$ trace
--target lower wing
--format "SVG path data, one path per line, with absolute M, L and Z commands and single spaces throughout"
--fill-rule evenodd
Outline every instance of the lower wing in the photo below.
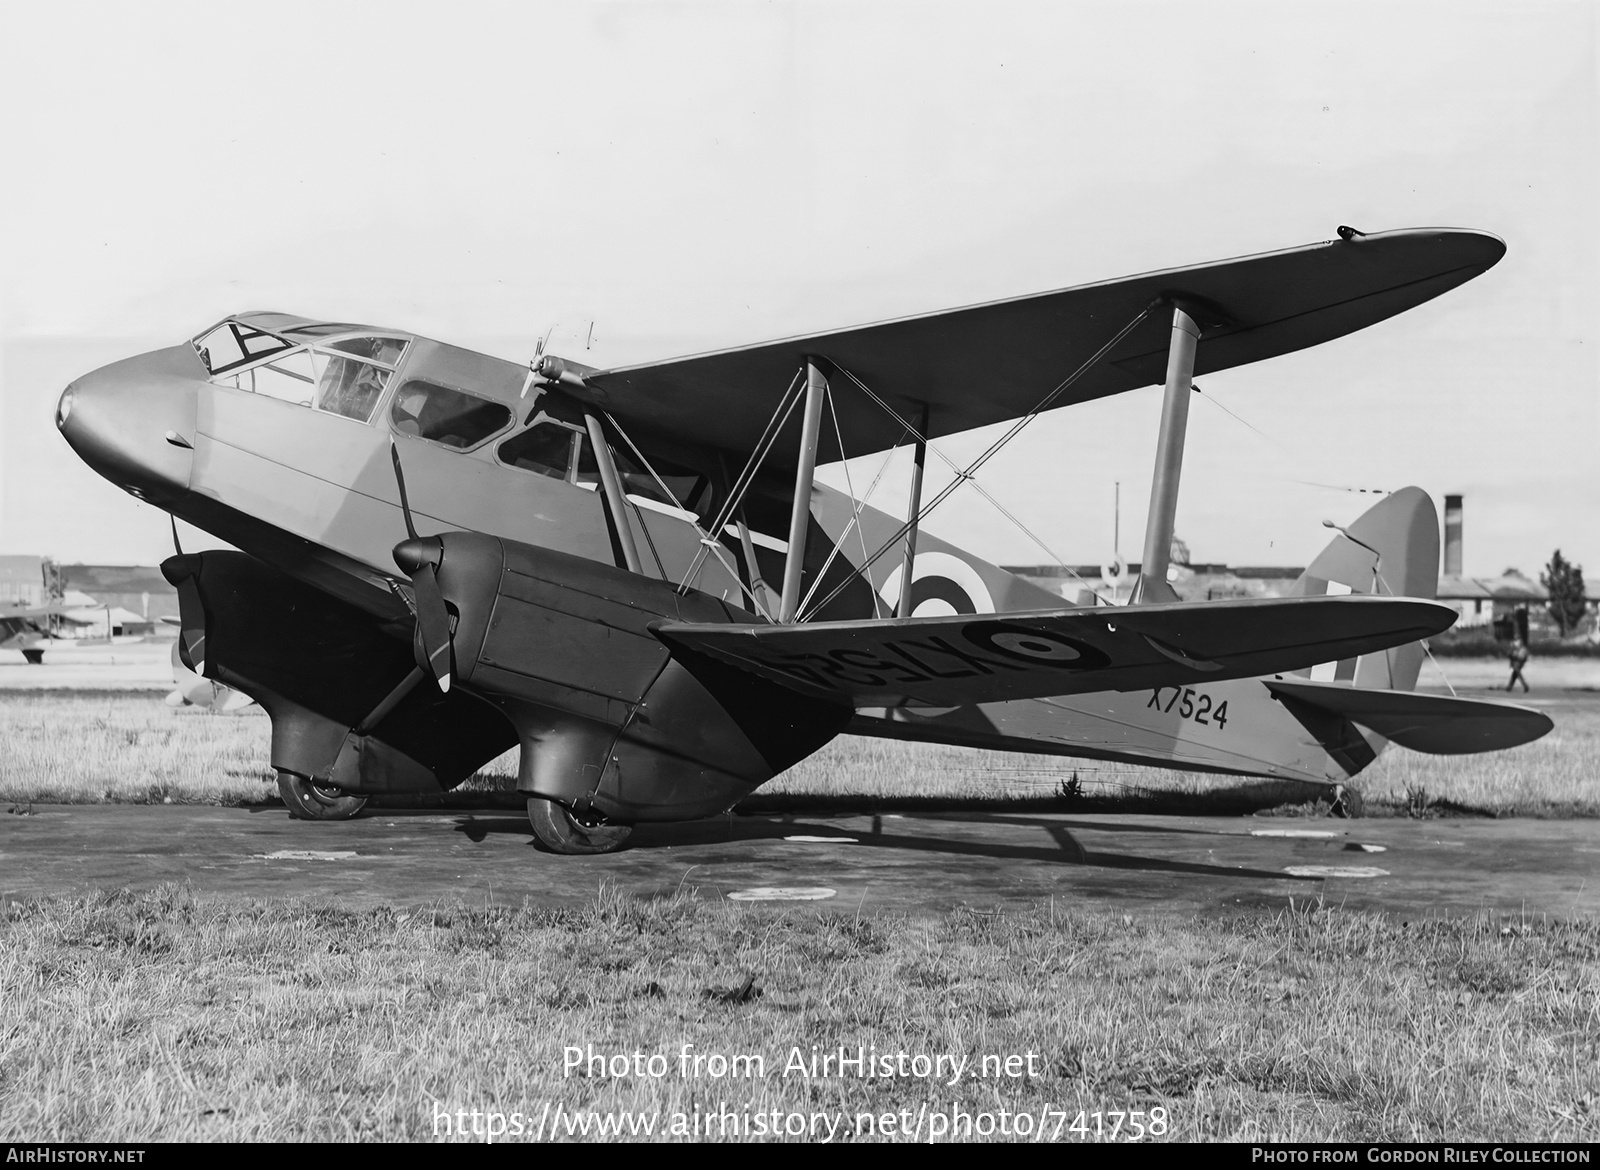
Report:
M 661 623 L 653 631 L 693 672 L 696 655 L 705 655 L 804 694 L 841 701 L 856 707 L 943 706 L 1105 690 L 1149 689 L 1288 671 L 1325 661 L 1354 657 L 1433 635 L 1449 626 L 1457 615 L 1446 606 L 1421 600 L 1352 595 L 1339 597 L 1261 599 L 1131 607 L 1094 607 L 1042 612 L 780 625 Z

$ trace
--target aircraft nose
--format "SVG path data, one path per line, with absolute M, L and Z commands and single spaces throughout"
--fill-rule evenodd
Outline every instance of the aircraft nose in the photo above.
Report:
M 56 410 L 57 427 L 74 451 L 99 474 L 140 498 L 159 504 L 173 499 L 188 490 L 195 430 L 198 387 L 204 382 L 205 371 L 192 347 L 184 344 L 115 363 L 73 381 L 62 394 Z

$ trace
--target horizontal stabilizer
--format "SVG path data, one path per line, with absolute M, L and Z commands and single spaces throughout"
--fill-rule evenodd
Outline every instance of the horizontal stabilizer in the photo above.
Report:
M 1262 680 L 1275 695 L 1288 696 L 1361 725 L 1408 749 L 1431 754 L 1469 754 L 1510 748 L 1536 740 L 1551 730 L 1554 723 L 1541 711 L 1511 703 L 1357 687 L 1304 680 Z
M 1428 636 L 1450 626 L 1455 612 L 1434 602 L 1354 595 L 1341 597 L 1253 599 L 1124 608 L 1095 607 L 1041 612 L 779 625 L 663 624 L 652 628 L 668 648 L 695 650 L 805 694 L 847 701 L 857 707 L 914 705 L 948 706 L 1108 690 L 1140 690 L 1272 673 L 1323 661 L 1355 656 Z

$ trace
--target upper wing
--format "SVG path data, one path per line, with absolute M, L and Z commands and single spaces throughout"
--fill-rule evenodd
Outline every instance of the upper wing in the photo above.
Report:
M 779 398 L 805 360 L 813 355 L 848 370 L 910 419 L 927 403 L 929 438 L 1023 416 L 1157 297 L 1176 296 L 1195 306 L 1202 331 L 1194 373 L 1204 374 L 1308 347 L 1363 328 L 1434 298 L 1490 268 L 1505 252 L 1503 241 L 1485 233 L 1448 229 L 1417 229 L 1376 234 L 1100 283 L 915 317 L 584 375 L 590 394 L 621 420 L 657 437 L 744 453 L 753 450 Z M 1155 312 L 1053 404 L 1064 406 L 1162 381 L 1170 336 L 1170 313 Z M 886 449 L 905 439 L 902 428 L 839 375 L 834 398 L 847 456 Z M 792 467 L 796 445 L 779 441 L 768 462 L 771 468 Z M 821 456 L 826 462 L 841 455 L 832 427 L 824 427 Z
M 64 612 L 67 607 L 61 603 L 52 603 L 44 606 L 28 607 L 0 607 L 0 620 L 30 620 Z
M 0 643 L 9 643 L 20 636 L 25 644 L 32 645 L 43 635 L 36 620 L 64 611 L 64 607 L 56 602 L 42 607 L 0 607 Z
M 1353 595 L 1333 598 L 1265 599 L 991 615 L 819 623 L 785 626 L 666 623 L 654 628 L 657 635 L 693 673 L 696 654 L 707 655 L 800 692 L 868 707 L 915 705 L 946 706 L 1103 690 L 1134 690 L 1265 674 L 1355 656 L 1432 635 L 1448 627 L 1457 615 L 1446 606 L 1425 601 Z

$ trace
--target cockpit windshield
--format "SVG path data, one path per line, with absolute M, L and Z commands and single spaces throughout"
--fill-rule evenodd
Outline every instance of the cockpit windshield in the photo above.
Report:
M 193 343 L 213 383 L 334 414 L 365 423 L 372 420 L 392 374 L 403 359 L 408 343 L 408 338 L 378 335 L 347 336 L 307 344 L 253 327 L 246 321 L 228 320 L 195 339 Z M 294 329 L 295 334 L 316 336 L 314 326 Z M 350 333 L 354 326 L 329 327 L 328 332 Z
M 293 343 L 278 336 L 237 321 L 226 321 L 193 342 L 210 375 L 222 374 L 268 356 L 293 348 Z

